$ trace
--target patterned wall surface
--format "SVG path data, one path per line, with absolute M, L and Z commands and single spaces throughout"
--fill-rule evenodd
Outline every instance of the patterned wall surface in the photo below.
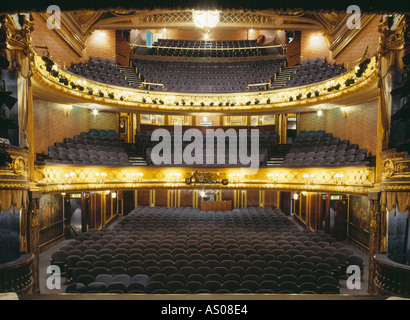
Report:
M 34 99 L 33 103 L 34 109 L 34 149 L 35 153 L 48 153 L 48 145 L 54 145 L 55 142 L 63 142 L 64 137 L 71 137 L 84 131 L 89 131 L 90 128 L 103 129 L 117 129 L 117 118 L 116 113 L 100 112 L 96 115 L 92 114 L 89 109 L 73 106 L 71 110 L 66 111 L 62 105 L 37 99 Z
M 319 117 L 316 113 L 307 113 L 301 114 L 300 130 L 324 130 L 333 133 L 333 136 L 343 139 L 349 139 L 351 144 L 355 143 L 359 145 L 360 148 L 367 148 L 372 155 L 376 155 L 377 139 L 378 104 L 377 100 L 358 105 L 347 107 L 347 116 L 345 116 L 339 108 L 323 111 L 323 115 Z
M 326 61 L 331 61 L 332 56 L 327 42 L 325 37 L 323 36 L 323 32 L 319 31 L 302 31 L 301 36 L 301 61 L 306 60 L 320 58 L 326 57 Z

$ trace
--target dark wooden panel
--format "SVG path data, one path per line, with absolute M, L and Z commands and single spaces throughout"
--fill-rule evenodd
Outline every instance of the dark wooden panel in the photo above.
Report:
M 150 197 L 150 190 L 148 189 L 144 189 L 142 190 L 138 190 L 137 193 L 137 205 L 140 206 L 148 206 L 150 205 L 149 201 Z
M 260 205 L 259 202 L 259 190 L 255 190 L 251 189 L 253 190 L 247 190 L 247 206 L 250 207 L 257 207 Z
M 265 199 L 264 203 L 265 207 L 271 207 L 274 209 L 278 208 L 277 207 L 278 199 L 278 191 L 274 190 L 265 190 Z
M 202 201 L 200 207 L 202 211 L 228 211 L 232 210 L 232 202 L 230 201 Z
M 167 206 L 167 200 L 168 190 L 162 189 L 159 189 L 155 190 L 155 205 L 158 206 Z
M 220 199 L 224 200 L 228 201 L 228 200 L 232 202 L 233 205 L 234 201 L 235 195 L 235 190 L 221 190 L 222 196 L 222 198 Z
M 105 222 L 108 222 L 111 218 L 112 214 L 111 201 L 111 193 L 105 195 L 105 212 L 102 213 L 105 214 Z
M 100 192 L 96 192 L 95 195 L 95 214 L 96 228 L 98 228 L 102 227 L 102 213 L 101 215 L 102 209 L 102 195 Z
M 183 207 L 192 207 L 193 203 L 193 191 L 191 190 L 180 190 L 180 206 Z

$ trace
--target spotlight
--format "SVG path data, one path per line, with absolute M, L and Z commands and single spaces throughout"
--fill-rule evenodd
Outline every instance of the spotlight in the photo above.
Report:
M 257 98 L 254 103 L 256 105 L 260 103 L 258 102 L 260 102 Z
M 89 89 L 88 92 L 89 95 L 93 95 L 93 90 L 91 89 Z
M 114 92 L 113 94 L 112 92 L 108 94 L 109 98 L 114 99 Z
M 99 95 L 100 97 L 104 97 L 104 93 L 101 91 L 99 91 Z
M 210 106 L 213 106 L 214 104 L 214 102 L 212 102 L 211 101 Z
M 174 104 L 177 106 L 179 105 L 179 102 L 177 101 L 176 100 Z
M 317 98 L 320 94 L 318 90 L 315 91 L 315 95 Z
M 248 101 L 247 100 L 246 105 L 250 105 L 251 103 L 251 101 Z
M 289 97 L 289 101 L 293 101 L 293 97 Z
M 70 84 L 72 88 L 72 89 L 76 89 L 77 86 L 76 85 L 74 82 L 71 82 Z
M 269 99 L 267 99 L 266 102 L 268 104 L 270 104 L 271 100 Z
M 201 102 L 201 106 L 203 107 L 205 105 L 204 102 Z
M 143 103 L 146 103 L 146 99 L 144 97 L 142 100 Z
M 306 96 L 308 97 L 306 98 L 310 98 L 312 94 L 311 92 L 308 92 Z
M 190 105 L 193 106 L 194 102 L 193 103 L 191 100 Z
M 295 97 L 299 100 L 302 98 L 302 93 L 300 93 Z
M 161 104 L 164 104 L 164 101 L 163 100 L 159 100 L 160 105 Z

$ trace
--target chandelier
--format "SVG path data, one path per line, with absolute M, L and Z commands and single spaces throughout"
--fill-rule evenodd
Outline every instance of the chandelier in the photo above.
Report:
M 215 27 L 216 25 L 219 21 L 219 11 L 217 10 L 212 11 L 208 10 L 209 11 L 203 10 L 193 10 L 193 19 L 196 26 L 203 29 L 208 30 L 211 28 Z

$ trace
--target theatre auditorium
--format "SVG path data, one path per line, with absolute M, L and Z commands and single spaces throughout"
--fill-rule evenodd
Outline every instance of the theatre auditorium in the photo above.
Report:
M 208 5 L 139 2 L 111 6 L 102 1 L 99 9 L 84 3 L 46 6 L 3 4 L 0 22 L 0 299 L 128 299 L 209 300 L 332 299 L 405 299 L 410 297 L 410 83 L 410 14 L 399 7 L 388 11 L 386 7 L 332 4 L 336 9 L 315 7 L 306 3 L 288 9 L 284 4 L 226 3 L 221 0 Z M 165 306 L 164 312 L 178 312 L 173 305 Z

